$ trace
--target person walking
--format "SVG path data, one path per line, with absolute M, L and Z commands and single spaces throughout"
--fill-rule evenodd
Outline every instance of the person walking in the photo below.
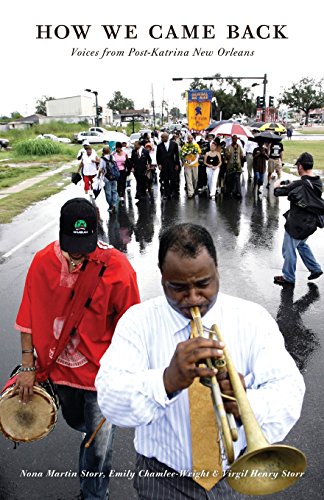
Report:
M 136 194 L 135 196 L 138 200 L 146 198 L 147 190 L 147 171 L 150 170 L 151 158 L 148 150 L 144 148 L 142 144 L 137 140 L 134 145 L 134 150 L 132 151 L 131 160 L 133 166 L 134 174 L 136 181 Z
M 84 191 L 87 196 L 88 193 L 91 197 L 93 195 L 92 186 L 92 181 L 97 176 L 98 168 L 100 161 L 95 150 L 93 150 L 91 146 L 87 143 L 83 145 L 85 152 L 81 155 L 81 160 L 78 171 L 79 173 L 82 172 L 84 184 Z
M 164 131 L 161 135 L 161 141 L 156 148 L 156 162 L 160 171 L 161 195 L 162 193 L 164 199 L 168 199 L 172 197 L 179 197 L 180 175 L 180 164 L 178 143 L 172 140 L 169 140 L 169 134 Z
M 119 199 L 120 204 L 122 205 L 124 204 L 126 187 L 127 173 L 126 166 L 126 162 L 128 157 L 126 153 L 123 151 L 121 142 L 116 142 L 115 151 L 112 155 L 115 162 L 116 162 L 120 175 L 117 181 L 117 188 Z
M 268 152 L 268 148 L 266 144 L 262 144 L 264 145 L 259 145 L 254 149 L 253 154 L 253 161 L 254 181 L 253 190 L 258 191 L 258 195 L 262 193 L 261 188 L 263 185 L 264 179 L 264 175 L 266 171 L 267 167 L 267 161 L 269 157 Z
M 216 249 L 210 234 L 203 226 L 188 223 L 171 226 L 162 233 L 158 254 L 158 262 L 164 294 L 131 307 L 119 321 L 111 346 L 101 359 L 96 384 L 101 411 L 111 421 L 122 427 L 135 427 L 136 461 L 134 483 L 140 500 L 183 499 L 190 500 L 242 499 L 246 497 L 230 489 L 225 477 L 230 466 L 220 445 L 222 433 L 217 427 L 210 389 L 200 383 L 201 377 L 218 376 L 221 393 L 233 396 L 231 379 L 206 366 L 206 358 L 222 358 L 225 344 L 212 339 L 204 331 L 204 337 L 195 337 L 192 323 L 191 307 L 199 308 L 204 327 L 218 326 L 237 371 L 243 388 L 263 431 L 271 443 L 283 440 L 300 416 L 305 388 L 303 378 L 294 361 L 286 349 L 278 326 L 270 314 L 259 304 L 221 293 Z M 238 402 L 225 400 L 225 411 L 232 413 L 238 421 L 238 440 L 234 444 L 236 457 L 245 451 L 246 439 L 239 415 Z M 241 475 L 238 481 L 245 481 Z
M 105 146 L 102 151 L 102 156 L 100 160 L 99 172 L 103 174 L 104 181 L 105 183 L 104 188 L 106 200 L 108 204 L 108 211 L 112 213 L 116 213 L 118 204 L 118 196 L 117 183 L 118 181 L 111 170 L 110 166 L 110 162 L 112 157 L 109 146 Z
M 98 222 L 97 209 L 86 198 L 75 198 L 66 202 L 61 209 L 60 218 L 59 241 L 54 241 L 36 253 L 28 271 L 22 301 L 17 315 L 15 327 L 21 334 L 22 360 L 15 388 L 23 405 L 33 397 L 33 387 L 49 378 L 54 384 L 59 398 L 63 416 L 68 425 L 84 434 L 79 453 L 79 472 L 81 492 L 83 500 L 108 499 L 114 428 L 109 421 L 105 422 L 89 448 L 84 447 L 102 419 L 102 415 L 98 406 L 94 382 L 99 366 L 99 360 L 110 345 L 117 322 L 124 312 L 132 305 L 140 301 L 135 272 L 123 253 L 98 240 Z
M 189 200 L 194 197 L 196 193 L 198 185 L 198 174 L 199 156 L 201 152 L 200 146 L 194 142 L 192 135 L 188 135 L 187 141 L 182 147 L 180 152 L 180 156 L 182 160 L 184 167 L 184 173 L 186 182 L 187 196 Z
M 297 259 L 296 250 L 298 252 L 304 264 L 310 273 L 307 280 L 315 280 L 323 274 L 321 266 L 317 261 L 307 243 L 308 237 L 315 232 L 318 226 L 318 218 L 316 213 L 309 211 L 308 207 L 301 207 L 293 200 L 299 189 L 311 190 L 310 192 L 324 208 L 324 201 L 321 199 L 323 190 L 323 185 L 319 176 L 314 174 L 313 169 L 313 156 L 306 152 L 300 155 L 296 162 L 298 174 L 302 179 L 289 183 L 277 181 L 275 185 L 274 196 L 287 196 L 290 201 L 290 209 L 283 215 L 286 219 L 284 238 L 282 248 L 282 253 L 284 261 L 282 269 L 282 275 L 278 276 L 274 276 L 274 283 L 280 285 L 294 285 Z
M 268 173 L 267 189 L 271 188 L 270 187 L 271 178 L 274 172 L 277 174 L 277 178 L 279 179 L 281 178 L 283 153 L 284 149 L 282 144 L 280 140 L 277 142 L 271 143 L 269 147 Z
M 209 146 L 210 150 L 204 154 L 204 163 L 206 167 L 207 177 L 207 181 L 210 199 L 215 199 L 217 191 L 217 184 L 220 167 L 221 161 L 221 155 L 217 149 L 215 142 L 211 142 Z
M 241 177 L 243 166 L 244 158 L 243 149 L 239 144 L 237 135 L 234 134 L 232 137 L 232 141 L 230 145 L 226 148 L 227 170 L 226 180 L 227 182 L 227 193 L 234 197 L 242 198 L 241 189 Z

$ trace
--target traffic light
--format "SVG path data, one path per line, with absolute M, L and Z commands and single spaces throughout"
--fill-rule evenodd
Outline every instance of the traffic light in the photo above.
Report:
M 273 96 L 269 96 L 269 108 L 275 107 L 274 106 L 274 98 Z
M 97 109 L 98 114 L 101 114 L 103 111 L 103 107 L 102 106 L 98 106 Z
M 265 106 L 265 100 L 264 96 L 258 96 L 257 99 L 256 104 L 258 109 L 259 108 L 264 108 Z

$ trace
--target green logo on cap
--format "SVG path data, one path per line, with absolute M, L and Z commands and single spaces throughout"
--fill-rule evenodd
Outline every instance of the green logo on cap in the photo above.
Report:
M 80 219 L 75 222 L 74 226 L 76 229 L 81 228 L 87 228 L 87 224 L 84 220 Z

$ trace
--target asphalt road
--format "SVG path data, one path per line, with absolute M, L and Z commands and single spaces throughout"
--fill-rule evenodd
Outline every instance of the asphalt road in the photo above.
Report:
M 273 284 L 273 276 L 281 272 L 281 246 L 284 220 L 282 214 L 287 208 L 287 200 L 273 197 L 272 188 L 257 198 L 252 194 L 251 185 L 244 184 L 242 201 L 220 198 L 216 202 L 203 198 L 162 202 L 157 191 L 155 204 L 136 205 L 130 195 L 126 201 L 126 208 L 108 218 L 104 197 L 101 193 L 97 201 L 103 218 L 104 238 L 126 253 L 137 273 L 142 300 L 162 293 L 157 265 L 158 233 L 172 222 L 191 221 L 205 225 L 213 234 L 218 252 L 222 291 L 260 303 L 277 319 L 289 350 L 294 357 L 305 378 L 307 390 L 301 417 L 285 442 L 302 450 L 307 455 L 308 469 L 305 477 L 288 490 L 268 497 L 275 499 L 322 499 L 324 486 L 322 449 L 324 394 L 321 381 L 324 372 L 322 299 L 324 292 L 324 277 L 311 285 L 307 281 L 307 271 L 299 260 L 297 268 L 297 282 L 294 289 L 286 290 Z M 4 385 L 12 368 L 20 361 L 19 335 L 13 328 L 27 270 L 34 253 L 57 237 L 59 208 L 67 199 L 83 194 L 80 187 L 71 185 L 68 189 L 30 208 L 10 225 L 0 226 L 0 248 L 1 354 L 0 386 Z M 77 469 L 77 449 L 81 439 L 78 433 L 69 429 L 59 414 L 57 426 L 45 439 L 34 443 L 19 445 L 15 450 L 13 444 L 0 435 L 0 498 L 7 500 L 71 500 L 76 498 L 79 491 L 77 478 L 72 477 L 30 477 L 37 472 L 46 474 L 48 470 L 64 472 L 68 475 Z M 131 471 L 134 465 L 133 429 L 118 429 L 114 450 L 113 469 L 119 473 Z M 117 477 L 116 473 L 111 480 L 111 500 L 131 500 L 136 498 L 131 481 L 126 477 Z M 324 265 L 323 231 L 319 230 L 308 240 L 318 260 Z

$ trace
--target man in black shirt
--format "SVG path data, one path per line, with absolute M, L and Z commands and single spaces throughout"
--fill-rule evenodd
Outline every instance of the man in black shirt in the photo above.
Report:
M 274 276 L 274 283 L 281 285 L 294 285 L 295 281 L 296 262 L 297 260 L 296 251 L 297 249 L 305 265 L 311 274 L 308 276 L 308 280 L 314 280 L 323 274 L 320 264 L 316 260 L 310 248 L 306 242 L 308 237 L 316 231 L 318 218 L 316 213 L 309 211 L 307 207 L 301 207 L 292 201 L 290 201 L 290 210 L 284 214 L 286 219 L 284 240 L 283 241 L 282 251 L 284 262 L 282 269 L 282 276 Z M 301 179 L 287 184 L 285 181 L 279 183 L 280 187 L 275 186 L 274 195 L 277 196 L 292 196 L 294 190 L 299 189 L 301 185 L 306 189 L 311 189 L 315 197 L 321 199 L 323 188 L 321 179 L 313 173 L 313 158 L 311 154 L 307 153 L 302 153 L 296 163 L 298 173 Z

